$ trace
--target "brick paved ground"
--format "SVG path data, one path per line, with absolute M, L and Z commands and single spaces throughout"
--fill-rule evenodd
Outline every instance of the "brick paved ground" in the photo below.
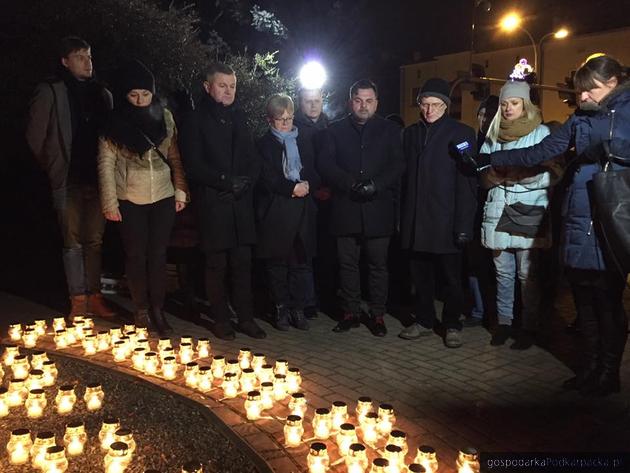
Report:
M 471 445 L 482 451 L 570 452 L 575 451 L 627 451 L 630 444 L 630 356 L 626 355 L 622 370 L 622 392 L 605 399 L 585 399 L 574 393 L 563 392 L 559 387 L 562 381 L 573 374 L 567 366 L 574 357 L 573 350 L 576 340 L 562 331 L 562 318 L 571 317 L 572 306 L 566 295 L 558 303 L 560 317 L 555 325 L 549 349 L 536 347 L 524 352 L 515 352 L 507 346 L 491 348 L 487 330 L 480 327 L 464 329 L 464 347 L 454 350 L 445 348 L 437 336 L 417 341 L 403 341 L 396 336 L 401 327 L 398 321 L 390 317 L 385 318 L 390 332 L 384 339 L 374 338 L 364 326 L 343 335 L 330 332 L 335 323 L 326 316 L 314 321 L 310 332 L 279 332 L 262 322 L 269 335 L 266 340 L 253 340 L 240 334 L 234 342 L 217 341 L 205 328 L 170 316 L 170 320 L 179 335 L 210 336 L 215 354 L 236 354 L 241 346 L 262 352 L 272 359 L 284 358 L 301 369 L 304 380 L 303 387 L 311 407 L 329 406 L 335 400 L 346 401 L 352 409 L 358 396 L 371 396 L 375 401 L 393 403 L 398 416 L 397 427 L 409 434 L 411 452 L 421 443 L 435 447 L 445 472 L 453 471 L 457 448 Z M 244 420 L 235 401 L 219 402 L 208 400 L 215 413 L 256 449 L 277 472 L 299 471 L 307 452 L 305 448 L 291 449 L 288 455 L 282 447 L 282 423 L 275 420 L 265 420 L 252 424 Z M 12 296 L 0 293 L 0 312 L 4 319 L 44 316 L 51 317 L 49 310 Z M 116 300 L 124 306 L 128 301 Z

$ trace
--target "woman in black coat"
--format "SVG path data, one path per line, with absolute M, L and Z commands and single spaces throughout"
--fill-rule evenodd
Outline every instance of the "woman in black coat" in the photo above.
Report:
M 294 106 L 290 97 L 278 93 L 269 98 L 267 105 L 267 119 L 271 129 L 256 143 L 262 162 L 262 171 L 256 205 L 259 237 L 256 256 L 267 260 L 267 269 L 272 297 L 276 306 L 275 325 L 279 330 L 288 330 L 291 324 L 301 330 L 309 329 L 308 322 L 304 315 L 305 297 L 305 279 L 313 276 L 308 270 L 308 263 L 316 253 L 316 207 L 310 194 L 310 188 L 316 189 L 318 177 L 314 169 L 314 157 L 310 141 L 300 137 L 298 130 L 293 124 Z

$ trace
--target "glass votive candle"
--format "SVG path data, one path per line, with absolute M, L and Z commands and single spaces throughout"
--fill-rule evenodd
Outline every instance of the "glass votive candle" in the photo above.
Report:
M 83 320 L 77 321 L 79 320 L 75 320 L 72 325 L 71 327 L 73 330 L 76 341 L 81 341 L 85 337 Z
M 287 394 L 287 387 L 286 376 L 281 374 L 275 374 L 273 383 L 274 387 L 274 401 L 280 401 L 286 398 Z
M 42 432 L 38 432 L 33 443 L 33 445 L 30 451 L 31 464 L 34 469 L 42 469 L 45 461 L 46 449 L 55 445 L 55 433 L 48 431 L 44 431 Z
M 238 394 L 238 380 L 235 374 L 230 372 L 226 372 L 223 377 L 222 387 L 225 398 L 235 398 Z
M 45 319 L 39 319 L 35 320 L 35 330 L 38 337 L 44 336 L 46 334 L 47 324 Z
M 353 443 L 348 447 L 348 452 L 345 456 L 344 460 L 347 468 L 347 473 L 364 473 L 368 466 L 368 460 L 366 451 L 366 447 L 362 444 L 358 443 Z
M 408 451 L 407 436 L 405 432 L 398 430 L 392 430 L 387 441 L 387 444 L 397 445 L 401 448 L 403 458 L 407 455 Z
M 477 450 L 471 447 L 466 447 L 466 448 L 459 450 L 456 465 L 458 473 L 479 473 L 480 470 L 479 455 Z
M 136 333 L 139 341 L 140 340 L 148 340 L 149 336 L 147 327 L 136 327 Z
M 134 331 L 126 332 L 125 335 L 128 339 L 128 343 L 130 347 L 131 351 L 132 349 L 137 348 L 137 344 L 138 338 L 137 333 L 134 329 Z
M 285 440 L 285 445 L 288 447 L 297 447 L 301 444 L 304 431 L 302 417 L 298 415 L 291 414 L 287 418 L 283 431 Z
M 241 348 L 239 351 L 238 359 L 241 370 L 245 370 L 246 369 L 251 368 L 252 356 L 251 352 L 249 348 Z
M 115 442 L 123 442 L 127 444 L 129 454 L 133 454 L 136 448 L 136 443 L 133 437 L 133 433 L 128 429 L 121 428 L 117 430 L 114 434 Z
M 57 349 L 62 349 L 67 348 L 69 344 L 68 341 L 68 334 L 66 329 L 60 329 L 55 331 L 54 339 L 55 345 Z
M 266 382 L 268 381 L 273 382 L 274 380 L 273 366 L 269 364 L 266 364 L 259 368 L 257 375 L 260 382 Z
M 28 329 L 23 331 L 22 336 L 22 341 L 23 343 L 26 348 L 34 348 L 36 345 L 38 336 L 37 332 L 33 329 Z
M 77 328 L 75 325 L 71 325 L 66 328 L 66 332 L 65 337 L 67 346 L 73 345 L 73 344 L 77 342 L 78 338 L 77 332 Z
M 122 329 L 121 327 L 112 327 L 114 328 L 110 328 L 109 332 L 110 336 L 110 341 L 111 345 L 114 345 L 123 336 Z
M 244 405 L 246 411 L 246 415 L 248 420 L 258 420 L 260 417 L 262 409 L 261 392 L 254 390 L 248 392 Z
M 241 373 L 241 369 L 239 363 L 237 359 L 228 359 L 226 362 L 226 366 L 225 371 L 234 373 L 237 377 L 240 377 Z
M 146 338 L 138 338 L 136 342 L 136 347 L 144 348 L 147 352 L 151 351 L 150 344 L 149 340 Z
M 200 338 L 197 343 L 197 357 L 203 359 L 207 358 L 209 357 L 211 353 L 210 340 L 207 338 Z
M 87 440 L 87 435 L 84 423 L 79 421 L 68 423 L 66 426 L 65 433 L 63 440 L 67 452 L 69 456 L 77 456 L 82 454 Z
M 86 385 L 86 389 L 84 395 L 84 399 L 88 411 L 94 411 L 98 410 L 102 407 L 104 398 L 104 392 L 100 383 L 93 382 Z
M 158 360 L 158 353 L 150 351 L 149 352 L 145 352 L 144 357 L 144 373 L 148 375 L 154 376 L 157 374 L 159 365 Z
M 175 356 L 169 356 L 164 358 L 162 362 L 162 375 L 164 379 L 168 380 L 172 380 L 176 378 L 177 374 L 178 367 Z
M 439 465 L 435 449 L 432 446 L 422 445 L 418 447 L 416 456 L 413 462 L 423 466 L 427 473 L 437 473 Z
M 358 442 L 356 431 L 354 425 L 349 423 L 345 423 L 341 425 L 336 437 L 336 442 L 341 456 L 346 456 L 349 451 L 350 445 Z
M 299 416 L 303 419 L 305 415 L 307 408 L 307 401 L 304 393 L 299 392 L 291 393 L 291 399 L 288 406 L 291 414 Z
M 389 462 L 389 473 L 400 473 L 404 467 L 404 457 L 402 454 L 402 450 L 399 446 L 390 444 L 386 446 L 384 452 L 384 456 Z
M 64 385 L 59 387 L 59 389 L 55 399 L 58 414 L 63 415 L 70 413 L 73 409 L 76 401 L 76 397 L 75 390 L 73 385 Z
M 22 328 L 21 324 L 17 323 L 11 323 L 13 324 L 9 325 L 8 331 L 8 335 L 11 341 L 16 342 L 18 342 L 22 340 Z
M 203 366 L 198 369 L 197 386 L 198 390 L 202 392 L 209 392 L 212 388 L 213 379 L 211 367 L 207 366 Z
M 180 345 L 183 344 L 190 344 L 192 347 L 193 341 L 193 340 L 192 336 L 188 335 L 182 335 L 180 339 Z
M 83 317 L 83 325 L 85 329 L 94 328 L 94 322 L 92 318 L 90 317 Z
M 355 411 L 356 416 L 359 424 L 363 424 L 363 418 L 368 413 L 372 411 L 373 407 L 372 401 L 370 397 L 363 396 L 358 399 L 357 404 Z
M 45 406 L 46 408 L 47 402 L 44 390 L 40 388 L 31 390 L 30 390 L 26 400 L 25 405 L 27 412 L 27 417 L 32 419 L 36 419 L 42 417 Z
M 182 466 L 181 473 L 203 473 L 203 469 L 202 464 L 196 461 L 191 461 L 186 463 Z
M 123 345 L 125 356 L 125 358 L 129 358 L 132 354 L 133 350 L 135 346 L 131 341 L 130 336 L 129 338 L 126 334 L 119 338 Z
M 54 385 L 56 381 L 58 374 L 58 370 L 54 361 L 48 360 L 43 363 L 42 367 L 43 375 L 43 382 L 45 387 L 50 387 Z
M 0 387 L 0 418 L 6 417 L 9 413 L 10 411 L 10 407 L 8 401 L 8 389 L 4 387 Z
M 45 459 L 43 463 L 42 473 L 63 473 L 67 470 L 68 466 L 68 461 L 65 455 L 65 448 L 60 446 L 55 445 L 46 449 Z
M 309 469 L 309 473 L 323 473 L 327 472 L 330 464 L 330 461 L 326 446 L 326 444 L 319 442 L 315 442 L 310 445 L 310 449 L 307 458 L 307 465 Z
M 53 318 L 53 331 L 55 331 L 62 330 L 66 328 L 66 321 L 64 317 L 57 317 Z
M 172 347 L 172 342 L 170 338 L 168 337 L 160 337 L 158 341 L 157 348 L 158 352 L 161 352 L 164 348 L 171 347 Z
M 225 357 L 220 355 L 213 357 L 211 364 L 212 373 L 214 378 L 223 378 L 225 371 Z
M 14 378 L 18 378 L 25 379 L 28 377 L 30 370 L 30 366 L 27 355 L 18 355 L 14 357 L 11 367 Z
M 105 473 L 123 473 L 131 461 L 131 454 L 126 443 L 122 442 L 113 442 L 108 448 L 108 452 L 105 457 L 104 461 Z
M 44 374 L 43 370 L 37 369 L 32 369 L 30 372 L 28 377 L 26 381 L 26 389 L 30 391 L 34 389 L 42 389 L 44 386 Z
M 3 354 L 3 362 L 5 366 L 12 366 L 16 356 L 20 355 L 19 347 L 15 345 L 6 345 L 5 350 Z
M 146 350 L 145 348 L 138 347 L 133 350 L 132 359 L 133 368 L 139 371 L 144 371 L 145 354 Z
M 384 403 L 379 405 L 378 414 L 378 419 L 377 428 L 380 434 L 384 436 L 389 436 L 394 424 L 396 419 L 394 413 L 394 409 L 392 405 Z
M 332 404 L 331 414 L 332 418 L 332 431 L 338 431 L 341 425 L 342 424 L 347 422 L 348 416 L 347 404 L 342 401 L 334 401 Z
M 31 368 L 34 369 L 41 370 L 45 361 L 48 361 L 48 356 L 46 352 L 41 350 L 37 350 L 35 351 L 34 351 L 31 357 Z
M 240 384 L 240 388 L 242 392 L 247 392 L 255 390 L 258 383 L 258 380 L 254 371 L 252 368 L 245 368 L 241 370 L 241 375 L 239 380 Z
M 96 335 L 92 334 L 90 335 L 86 335 L 83 340 L 82 343 L 85 355 L 89 356 L 93 355 L 97 353 L 97 339 Z
M 28 392 L 25 386 L 25 379 L 14 378 L 10 380 L 7 395 L 7 403 L 9 407 L 14 407 L 21 406 L 24 402 Z
M 260 389 L 263 409 L 271 409 L 273 406 L 273 383 L 269 382 L 265 382 L 260 384 Z
M 198 378 L 199 368 L 198 363 L 194 362 L 190 362 L 185 365 L 184 377 L 186 385 L 193 388 L 196 388 L 198 383 Z
M 164 347 L 158 350 L 159 356 L 163 363 L 165 359 L 169 357 L 176 359 L 175 351 L 173 347 L 171 346 L 164 346 Z
M 289 367 L 288 365 L 288 361 L 284 359 L 279 359 L 275 361 L 274 374 L 281 374 L 286 376 Z
M 120 429 L 120 422 L 118 418 L 108 417 L 103 420 L 98 436 L 102 450 L 108 450 L 113 442 L 115 442 L 114 433 Z
M 326 408 L 319 408 L 315 410 L 315 415 L 313 419 L 313 423 L 314 437 L 321 440 L 325 440 L 329 438 L 331 429 L 331 417 L 330 410 Z
M 372 467 L 371 465 L 370 473 L 389 473 L 389 461 L 385 458 L 384 458 L 378 457 L 380 458 L 375 458 L 372 462 Z
M 127 350 L 125 341 L 119 340 L 113 343 L 112 354 L 115 362 L 121 363 L 125 361 L 127 357 Z
M 252 358 L 251 365 L 258 377 L 258 374 L 262 366 L 266 364 L 266 358 L 264 354 L 260 353 L 254 353 Z
M 378 439 L 378 432 L 377 427 L 378 417 L 376 413 L 372 412 L 369 412 L 363 417 L 363 421 L 361 425 L 362 435 L 363 442 L 372 448 L 375 445 Z
M 409 473 L 425 473 L 428 471 L 421 464 L 416 463 L 412 463 L 407 466 Z
M 24 465 L 28 460 L 32 446 L 32 442 L 30 430 L 22 428 L 20 429 L 12 430 L 10 439 L 6 447 L 9 458 L 9 462 L 14 465 Z
M 110 345 L 110 335 L 108 331 L 99 331 L 96 336 L 97 340 L 97 349 L 99 352 L 102 351 L 106 351 L 109 349 Z
M 124 335 L 128 335 L 129 333 L 137 331 L 136 330 L 136 326 L 133 324 L 124 324 L 123 327 L 123 333 Z
M 287 392 L 291 393 L 299 391 L 301 386 L 302 380 L 299 368 L 293 367 L 288 368 L 286 376 L 287 382 Z

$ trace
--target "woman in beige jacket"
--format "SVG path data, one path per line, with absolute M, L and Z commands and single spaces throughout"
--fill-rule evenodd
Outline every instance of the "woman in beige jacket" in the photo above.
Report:
M 126 272 L 135 312 L 134 319 L 137 326 L 146 326 L 163 334 L 171 330 L 164 316 L 163 309 L 166 286 L 166 251 L 176 212 L 182 211 L 188 201 L 188 190 L 176 140 L 176 129 L 172 114 L 155 98 L 155 82 L 152 73 L 138 60 L 125 64 L 118 73 L 115 90 L 114 109 L 99 141 L 98 167 L 102 209 L 106 219 L 118 222 L 126 257 Z

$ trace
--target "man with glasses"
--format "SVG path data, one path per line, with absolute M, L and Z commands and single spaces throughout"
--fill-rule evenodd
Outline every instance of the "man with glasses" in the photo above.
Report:
M 474 172 L 463 167 L 454 150 L 455 145 L 467 142 L 470 152 L 476 150 L 475 133 L 473 129 L 450 117 L 448 113 L 450 86 L 444 79 L 434 78 L 426 81 L 417 98 L 421 120 L 403 130 L 403 146 L 408 170 L 403 180 L 403 188 L 401 216 L 401 240 L 402 248 L 410 251 L 411 270 L 416 292 L 415 322 L 400 333 L 400 338 L 415 339 L 432 334 L 436 318 L 434 303 L 435 293 L 439 294 L 444 303 L 442 314 L 442 325 L 445 330 L 444 338 L 445 346 L 456 349 L 462 345 L 460 316 L 463 304 L 462 281 L 462 249 L 472 240 L 474 220 L 477 204 L 477 181 Z M 440 288 L 435 282 L 440 281 Z
M 360 80 L 351 87 L 349 105 L 351 113 L 346 117 L 332 124 L 322 133 L 318 159 L 319 170 L 325 180 L 333 188 L 330 233 L 336 237 L 338 258 L 343 317 L 333 330 L 337 332 L 344 332 L 359 325 L 361 310 L 360 259 L 362 252 L 367 259 L 369 294 L 369 319 L 368 326 L 374 335 L 381 337 L 387 333 L 384 321 L 388 291 L 387 257 L 390 238 L 395 228 L 395 191 L 404 167 L 399 128 L 395 123 L 375 115 L 378 104 L 377 86 L 369 80 Z

